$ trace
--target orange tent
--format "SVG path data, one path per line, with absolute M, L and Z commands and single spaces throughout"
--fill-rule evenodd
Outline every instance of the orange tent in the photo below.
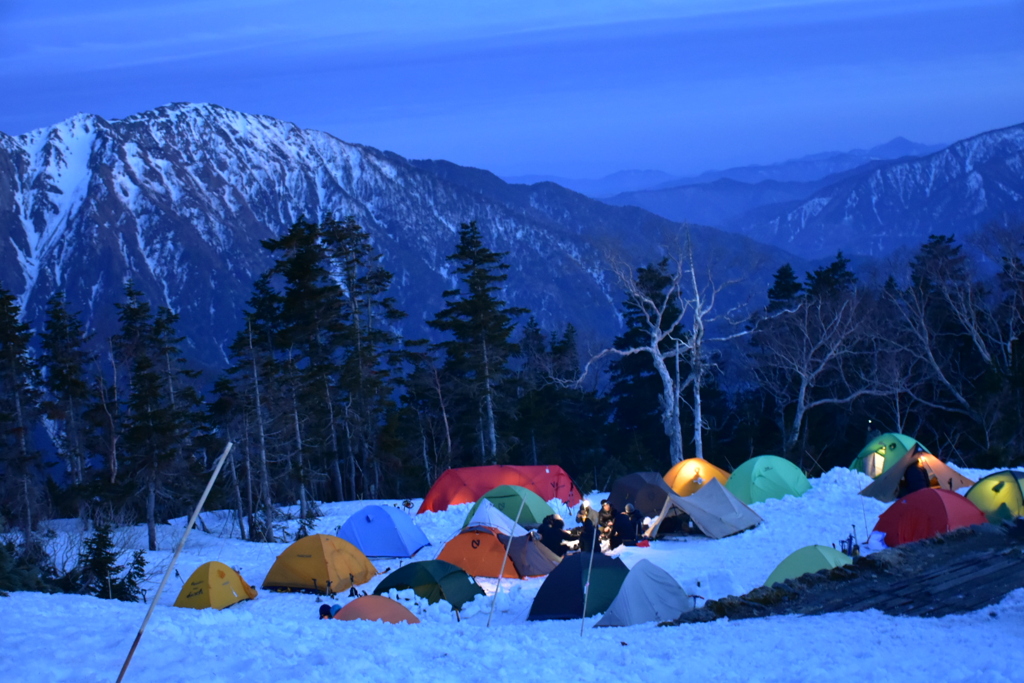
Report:
M 729 473 L 700 458 L 690 458 L 681 461 L 672 467 L 664 476 L 665 481 L 679 496 L 688 496 L 700 489 L 712 479 L 717 479 L 723 486 L 727 483 L 730 477 Z
M 581 499 L 580 493 L 567 473 L 560 466 L 533 466 L 492 465 L 449 469 L 438 478 L 427 494 L 418 512 L 445 510 L 451 505 L 469 502 L 475 502 L 492 489 L 504 485 L 522 486 L 536 493 L 547 502 L 557 497 L 570 506 L 578 503 Z
M 465 530 L 458 534 L 445 545 L 437 559 L 448 562 L 458 567 L 471 576 L 498 578 L 506 552 L 505 537 L 499 536 L 498 532 L 488 527 L 474 527 Z M 506 562 L 502 577 L 518 579 L 522 578 L 510 557 Z
M 349 621 L 356 620 L 379 621 L 395 624 L 405 622 L 412 624 L 420 623 L 420 620 L 405 607 L 392 599 L 377 595 L 366 595 L 355 599 L 349 603 L 334 615 L 334 619 Z

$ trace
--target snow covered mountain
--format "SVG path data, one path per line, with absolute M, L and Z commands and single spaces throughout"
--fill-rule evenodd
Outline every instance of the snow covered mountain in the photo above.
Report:
M 259 241 L 279 234 L 300 217 L 352 216 L 369 230 L 396 280 L 398 304 L 410 313 L 410 334 L 423 335 L 422 321 L 441 308 L 441 292 L 451 285 L 445 256 L 452 252 L 459 223 L 477 219 L 492 249 L 509 252 L 508 300 L 533 311 L 543 325 L 559 328 L 571 321 L 586 338 L 605 345 L 618 330 L 616 307 L 622 288 L 609 271 L 610 262 L 638 266 L 660 257 L 666 247 L 680 241 L 680 225 L 638 209 L 610 207 L 551 184 L 512 187 L 490 173 L 439 162 L 416 162 L 264 116 L 248 115 L 209 104 L 175 104 L 117 120 L 82 114 L 51 127 L 16 137 L 0 134 L 0 282 L 18 297 L 28 320 L 41 320 L 47 297 L 61 287 L 100 339 L 116 329 L 116 309 L 125 281 L 132 277 L 154 305 L 166 305 L 178 313 L 194 359 L 208 367 L 224 364 L 223 349 L 237 331 L 253 280 L 271 264 Z M 753 290 L 763 292 L 768 274 L 791 256 L 710 228 L 693 227 L 693 235 L 702 254 L 716 253 L 717 269 L 749 274 Z
M 785 248 L 810 259 L 834 254 L 838 248 L 849 254 L 880 255 L 900 246 L 915 247 L 925 242 L 930 234 L 955 234 L 961 238 L 990 222 L 1024 225 L 1024 124 L 976 135 L 923 158 L 892 161 L 850 176 L 798 201 L 759 208 L 723 225 L 761 241 Z

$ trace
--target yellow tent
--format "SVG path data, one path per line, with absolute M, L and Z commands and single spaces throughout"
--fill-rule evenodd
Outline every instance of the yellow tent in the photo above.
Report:
M 201 609 L 211 607 L 217 609 L 222 609 L 242 601 L 255 598 L 258 593 L 234 569 L 220 562 L 210 561 L 197 568 L 185 583 L 174 604 L 178 607 Z
M 1024 472 L 1006 470 L 991 474 L 978 481 L 966 494 L 966 498 L 975 504 L 986 516 L 990 523 L 997 524 L 1024 516 Z
M 664 476 L 665 481 L 679 496 L 687 496 L 693 494 L 713 478 L 718 480 L 722 485 L 726 484 L 730 478 L 730 474 L 706 461 L 699 458 L 689 458 L 678 463 L 669 470 Z
M 339 592 L 367 582 L 378 572 L 362 552 L 349 542 L 331 535 L 317 534 L 297 540 L 279 555 L 263 582 L 263 588 L 305 590 L 320 592 Z

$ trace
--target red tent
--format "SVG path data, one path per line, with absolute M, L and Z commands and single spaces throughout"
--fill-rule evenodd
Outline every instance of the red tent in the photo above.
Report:
M 948 490 L 926 488 L 914 492 L 896 501 L 880 517 L 874 531 L 885 532 L 885 544 L 891 547 L 936 536 L 963 527 L 986 523 L 986 517 L 972 502 L 957 493 Z
M 579 492 L 569 476 L 560 466 L 532 466 L 492 465 L 449 469 L 437 479 L 426 496 L 418 512 L 446 510 L 448 506 L 468 502 L 475 502 L 491 489 L 503 485 L 521 486 L 531 490 L 547 501 L 557 498 L 572 506 L 582 500 Z

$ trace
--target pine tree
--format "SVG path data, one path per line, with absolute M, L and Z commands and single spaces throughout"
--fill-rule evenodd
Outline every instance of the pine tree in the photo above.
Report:
M 460 394 L 461 413 L 475 423 L 480 463 L 496 463 L 499 455 L 498 417 L 507 389 L 505 385 L 509 373 L 508 361 L 518 353 L 518 347 L 511 340 L 515 317 L 526 313 L 524 309 L 509 306 L 498 297 L 509 266 L 502 261 L 504 253 L 495 252 L 484 246 L 481 232 L 475 221 L 460 226 L 458 246 L 448 259 L 454 266 L 453 273 L 459 277 L 459 288 L 445 291 L 446 307 L 426 323 L 433 328 L 449 334 L 451 338 L 438 345 L 446 354 L 445 368 L 464 390 Z
M 768 291 L 769 303 L 766 311 L 770 313 L 792 306 L 803 291 L 803 287 L 791 265 L 787 263 L 780 267 L 774 275 L 773 285 Z

